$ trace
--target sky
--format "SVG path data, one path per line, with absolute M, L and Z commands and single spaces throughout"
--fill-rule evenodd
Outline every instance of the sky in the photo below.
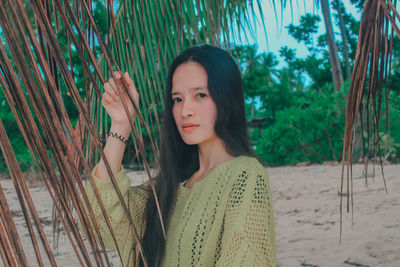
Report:
M 259 19 L 256 27 L 257 33 L 256 42 L 258 45 L 258 52 L 272 52 L 278 57 L 279 63 L 278 67 L 281 67 L 285 65 L 283 59 L 279 58 L 279 49 L 284 45 L 297 50 L 297 57 L 304 58 L 309 54 L 307 48 L 302 44 L 298 44 L 295 39 L 288 34 L 288 30 L 284 28 L 290 24 L 298 25 L 301 16 L 307 13 L 318 14 L 321 19 L 319 26 L 319 31 L 317 35 L 325 33 L 325 26 L 322 14 L 321 8 L 318 8 L 314 5 L 312 0 L 292 0 L 293 3 L 292 10 L 289 3 L 283 10 L 283 16 L 281 16 L 282 9 L 281 5 L 277 3 L 276 7 L 277 17 L 275 14 L 274 8 L 270 0 L 262 0 L 264 19 L 267 31 L 268 43 L 265 34 L 264 29 L 260 21 L 260 14 L 258 11 L 257 5 L 255 5 L 256 14 Z M 357 10 L 350 2 L 350 0 L 342 0 L 346 8 L 347 13 L 351 12 L 354 17 L 358 20 L 360 19 L 361 15 Z M 338 28 L 335 29 L 336 34 L 335 38 L 340 38 L 340 33 Z M 281 2 L 278 0 L 274 1 L 277 2 Z M 318 40 L 315 37 L 315 42 Z

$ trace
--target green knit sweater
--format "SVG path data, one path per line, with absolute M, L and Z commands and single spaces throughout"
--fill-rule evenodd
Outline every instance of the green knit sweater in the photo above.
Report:
M 174 206 L 167 225 L 167 235 L 165 255 L 163 261 L 163 266 L 276 266 L 276 258 L 275 239 L 272 200 L 268 179 L 265 169 L 256 159 L 245 156 L 240 156 L 219 165 L 204 178 L 196 183 L 189 189 L 180 184 Z M 110 181 L 104 181 L 95 177 L 96 184 L 100 192 L 118 242 L 124 266 L 137 266 L 139 254 L 131 228 L 113 186 Z M 140 237 L 144 233 L 145 225 L 145 207 L 147 199 L 153 195 L 143 186 L 131 187 L 129 178 L 122 169 L 116 176 L 119 187 L 130 210 L 133 221 Z M 103 217 L 92 189 L 88 184 L 87 193 L 99 225 L 106 247 L 116 249 Z

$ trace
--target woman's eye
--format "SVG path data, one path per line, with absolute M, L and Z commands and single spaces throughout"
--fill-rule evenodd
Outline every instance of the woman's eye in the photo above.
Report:
M 172 101 L 173 104 L 179 102 L 183 101 L 179 98 L 177 97 L 175 98 L 173 98 Z
M 207 96 L 205 93 L 200 93 L 195 96 L 198 98 L 203 98 Z

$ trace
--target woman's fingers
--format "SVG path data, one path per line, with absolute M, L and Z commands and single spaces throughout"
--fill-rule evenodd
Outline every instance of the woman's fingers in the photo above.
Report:
M 118 101 L 118 96 L 117 92 L 115 88 L 115 86 L 111 80 L 110 79 L 108 83 L 107 81 L 104 85 L 105 93 L 107 93 L 116 101 Z
M 126 91 L 124 89 L 123 81 L 122 80 L 121 73 L 119 72 L 113 72 L 113 78 L 109 79 L 112 80 L 113 80 L 115 86 L 115 81 L 118 84 L 119 88 L 119 89 L 123 91 L 122 92 Z
M 118 72 L 113 72 L 113 77 L 109 79 L 108 83 L 110 84 L 112 89 L 114 90 L 114 94 L 118 96 L 118 90 L 119 89 L 123 95 L 125 92 L 125 87 L 122 80 L 121 74 Z M 118 84 L 118 88 L 117 88 L 117 86 Z
M 137 91 L 134 83 L 132 79 L 130 78 L 128 73 L 126 72 L 123 76 L 128 86 L 128 88 L 131 94 L 134 98 L 134 101 L 137 106 L 138 104 L 139 95 Z
M 113 88 L 113 92 L 118 99 L 119 97 L 118 91 L 115 81 L 111 78 L 109 81 L 109 85 L 110 83 L 112 90 Z M 119 86 L 119 89 L 122 90 L 121 86 Z
M 122 84 L 121 73 L 117 71 L 115 72 L 113 72 L 112 75 L 116 82 L 117 80 L 118 84 L 118 85 L 122 86 Z
M 112 77 L 104 84 L 104 92 L 102 96 L 102 104 L 111 118 L 115 122 L 126 122 L 128 118 L 125 113 L 124 110 L 119 93 L 121 93 L 122 99 L 127 104 L 128 112 L 133 116 L 137 115 L 135 111 L 134 106 L 139 107 L 139 96 L 134 84 L 133 80 L 130 78 L 128 73 L 122 74 L 118 72 L 114 72 Z M 133 98 L 134 104 L 130 101 L 131 96 Z
M 111 97 L 109 98 L 107 97 L 107 101 L 111 101 L 112 99 L 115 101 L 119 101 L 119 96 L 117 86 L 117 84 L 124 98 L 126 97 L 127 92 L 124 85 L 122 80 L 124 80 L 128 87 L 129 92 L 130 94 L 134 99 L 135 105 L 138 106 L 139 104 L 139 95 L 137 91 L 134 83 L 127 72 L 122 76 L 119 72 L 113 72 L 113 77 L 108 80 L 109 81 L 104 84 L 105 94 L 102 96 L 104 97 L 106 93 Z
M 124 79 L 128 85 L 129 88 L 131 93 L 133 93 L 137 90 L 136 89 L 135 85 L 132 79 L 130 78 L 128 73 L 126 72 L 123 76 Z
M 105 92 L 102 97 L 102 101 L 101 99 L 103 106 L 105 106 L 114 102 L 116 101 L 114 99 L 109 93 Z

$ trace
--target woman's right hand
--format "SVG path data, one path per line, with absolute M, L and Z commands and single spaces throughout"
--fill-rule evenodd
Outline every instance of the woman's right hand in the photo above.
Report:
M 116 87 L 115 81 L 117 82 L 122 94 L 123 99 L 127 105 L 129 112 L 132 115 L 133 119 L 136 117 L 136 113 L 132 103 L 127 92 L 124 88 L 122 80 L 123 78 L 128 86 L 128 89 L 130 93 L 136 106 L 139 107 L 139 95 L 135 87 L 133 80 L 130 78 L 128 73 L 126 73 L 121 77 L 120 72 L 114 72 L 113 75 L 114 79 L 110 78 L 104 85 L 105 90 L 102 96 L 102 104 L 112 121 L 112 124 L 125 125 L 130 128 L 129 120 Z

